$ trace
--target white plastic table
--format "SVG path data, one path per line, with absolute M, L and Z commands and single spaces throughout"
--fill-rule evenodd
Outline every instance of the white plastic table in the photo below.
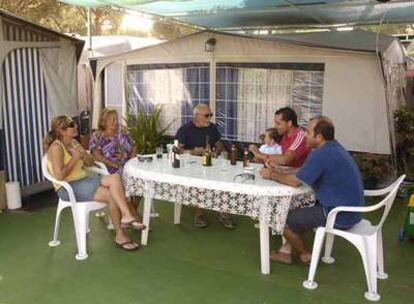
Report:
M 150 212 L 153 199 L 163 200 L 175 203 L 174 224 L 180 224 L 181 205 L 191 205 L 206 209 L 258 218 L 260 222 L 260 236 L 261 270 L 263 274 L 270 274 L 269 247 L 269 226 L 278 234 L 282 234 L 289 209 L 313 205 L 314 197 L 312 190 L 307 187 L 294 188 L 261 178 L 258 172 L 262 165 L 252 164 L 255 169 L 255 180 L 242 183 L 242 179 L 234 179 L 236 175 L 243 173 L 242 163 L 238 162 L 236 166 L 222 165 L 222 160 L 213 160 L 213 166 L 209 167 L 202 166 L 200 157 L 186 155 L 180 168 L 173 168 L 165 154 L 162 159 L 157 159 L 154 154 L 152 162 L 142 162 L 135 158 L 128 161 L 124 167 L 123 179 L 127 196 L 144 196 L 144 203 L 143 222 L 147 227 L 142 233 L 141 245 L 147 245 L 150 220 Z

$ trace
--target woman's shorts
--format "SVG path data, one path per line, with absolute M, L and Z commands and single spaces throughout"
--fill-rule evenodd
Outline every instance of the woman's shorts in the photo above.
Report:
M 77 202 L 93 201 L 94 196 L 99 187 L 100 187 L 101 183 L 102 176 L 98 175 L 92 175 L 75 181 L 69 182 L 74 192 L 75 197 Z M 58 195 L 62 200 L 69 201 L 69 196 L 67 191 L 62 186 L 57 192 Z

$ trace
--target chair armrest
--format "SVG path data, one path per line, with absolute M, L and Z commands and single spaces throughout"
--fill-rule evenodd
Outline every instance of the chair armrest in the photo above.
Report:
M 95 165 L 97 166 L 105 172 L 106 172 L 106 175 L 109 175 L 109 172 L 106 165 L 104 163 L 97 161 L 95 161 Z
M 329 212 L 327 216 L 326 226 L 326 229 L 333 229 L 337 215 L 338 213 L 343 212 L 355 212 L 362 213 L 371 212 L 383 207 L 384 203 L 383 201 L 382 201 L 378 203 L 378 204 L 370 206 L 342 206 L 336 207 Z
M 106 165 L 101 162 L 95 161 L 95 166 L 93 167 L 85 167 L 85 170 L 89 172 L 98 174 L 103 175 L 109 175 L 109 173 L 107 169 Z
M 375 190 L 364 190 L 364 196 L 373 197 L 378 196 L 382 196 L 387 194 L 392 190 L 392 186 L 390 190 L 388 186 L 387 188 Z
M 49 174 L 48 178 L 50 181 L 63 187 L 68 193 L 70 202 L 74 204 L 75 202 L 76 204 L 76 198 L 74 194 L 73 190 L 69 183 L 65 181 L 57 180 L 57 179 L 50 175 Z

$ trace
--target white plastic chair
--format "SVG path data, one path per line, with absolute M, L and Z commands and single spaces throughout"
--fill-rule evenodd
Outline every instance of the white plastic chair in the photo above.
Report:
M 315 289 L 318 285 L 314 280 L 315 275 L 319 260 L 321 249 L 326 234 L 325 256 L 321 260 L 329 264 L 334 263 L 334 259 L 331 255 L 335 235 L 343 237 L 354 245 L 358 250 L 361 256 L 364 267 L 367 282 L 368 290 L 364 295 L 367 300 L 374 301 L 380 300 L 380 296 L 377 292 L 377 278 L 381 279 L 385 279 L 389 276 L 384 272 L 383 255 L 382 226 L 389 212 L 394 201 L 399 187 L 406 175 L 402 175 L 391 185 L 386 188 L 378 190 L 368 190 L 364 191 L 364 195 L 369 196 L 386 196 L 382 201 L 377 204 L 371 206 L 355 207 L 345 206 L 337 207 L 330 211 L 327 218 L 326 226 L 317 228 L 315 236 L 312 254 L 311 263 L 307 280 L 303 282 L 303 286 L 308 289 Z M 339 212 L 369 212 L 377 210 L 384 207 L 382 217 L 377 225 L 372 225 L 370 221 L 363 219 L 357 224 L 348 230 L 343 230 L 335 229 L 334 225 L 336 217 Z
M 78 251 L 75 257 L 78 260 L 83 260 L 88 258 L 86 243 L 86 235 L 89 231 L 89 213 L 92 211 L 102 209 L 106 207 L 105 203 L 92 201 L 77 203 L 73 190 L 69 183 L 65 181 L 60 181 L 54 178 L 50 173 L 47 167 L 47 156 L 45 155 L 42 160 L 42 171 L 46 179 L 65 188 L 69 196 L 69 201 L 65 201 L 59 198 L 54 229 L 53 240 L 49 242 L 49 246 L 54 247 L 59 246 L 60 242 L 58 239 L 58 235 L 60 223 L 60 218 L 62 210 L 68 207 L 70 207 L 72 211 L 76 239 Z M 91 172 L 107 176 L 108 172 L 104 164 L 96 162 L 97 167 L 88 167 L 87 170 Z

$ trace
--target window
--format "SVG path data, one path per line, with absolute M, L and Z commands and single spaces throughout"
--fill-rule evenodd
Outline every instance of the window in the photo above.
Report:
M 297 112 L 300 125 L 305 127 L 310 118 L 322 114 L 322 103 L 324 64 L 302 63 L 292 63 L 266 64 L 244 63 L 239 64 L 231 63 L 219 63 L 216 70 L 216 122 L 224 139 L 252 142 L 257 142 L 261 133 L 267 128 L 273 126 L 273 116 L 276 109 L 285 106 L 290 106 Z
M 209 104 L 210 98 L 210 70 L 208 64 L 193 63 L 195 64 L 135 65 L 128 66 L 127 72 L 128 86 L 128 103 L 131 111 L 136 110 L 138 106 L 142 106 L 148 114 L 156 104 L 164 107 L 161 113 L 161 124 L 165 125 L 174 120 L 169 133 L 173 134 L 182 124 L 191 120 L 193 107 L 198 104 L 203 103 Z

